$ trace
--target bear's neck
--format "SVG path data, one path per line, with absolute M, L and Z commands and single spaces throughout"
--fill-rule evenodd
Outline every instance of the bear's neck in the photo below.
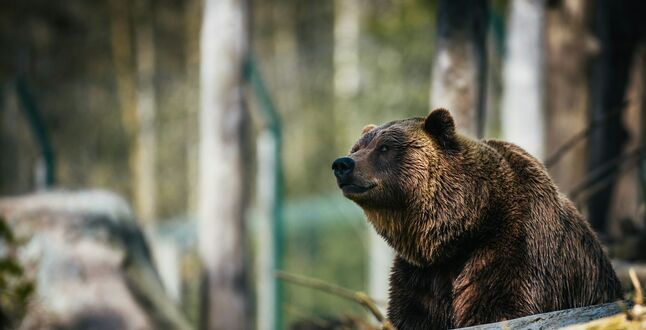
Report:
M 484 168 L 481 162 L 476 161 L 471 163 L 459 162 L 463 168 L 447 168 L 445 173 L 439 172 L 429 179 L 429 186 L 425 188 L 429 197 L 425 200 L 417 200 L 404 208 L 395 210 L 378 210 L 364 209 L 365 214 L 378 233 L 391 245 L 400 256 L 413 265 L 427 266 L 445 262 L 457 257 L 471 253 L 475 249 L 489 243 L 482 240 L 482 237 L 492 237 L 481 232 L 492 227 L 485 224 L 492 220 L 504 218 L 504 214 L 490 214 L 494 212 L 504 212 L 499 205 L 495 190 L 491 188 L 496 186 L 500 177 L 496 168 Z M 474 173 L 482 173 L 481 177 L 467 176 L 452 176 L 448 173 L 459 170 Z
M 468 230 L 464 232 L 455 231 L 453 226 L 447 225 L 445 221 L 439 220 L 437 212 L 432 211 L 428 212 L 376 211 L 364 210 L 366 216 L 380 236 L 384 238 L 397 254 L 411 264 L 422 267 L 443 263 L 462 255 L 470 254 L 473 250 L 477 248 L 476 244 L 485 243 L 474 239 L 477 235 L 477 230 Z M 481 222 L 485 219 L 463 219 L 459 221 L 457 217 L 454 222 Z

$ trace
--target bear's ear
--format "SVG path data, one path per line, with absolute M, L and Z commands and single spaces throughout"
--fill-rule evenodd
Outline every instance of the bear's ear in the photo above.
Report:
M 455 146 L 455 137 L 456 139 L 455 125 L 452 117 L 448 110 L 441 108 L 432 111 L 427 117 L 424 123 L 424 130 L 433 137 L 445 148 L 451 148 Z
M 377 127 L 377 125 L 371 124 L 367 125 L 362 129 L 362 135 L 367 133 L 371 131 L 372 130 Z

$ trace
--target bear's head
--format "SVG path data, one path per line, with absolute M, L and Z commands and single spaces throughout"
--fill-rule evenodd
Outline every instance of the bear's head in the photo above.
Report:
M 481 200 L 473 196 L 478 189 L 466 163 L 471 163 L 468 157 L 475 141 L 457 134 L 453 119 L 446 109 L 433 110 L 426 118 L 415 118 L 393 121 L 380 126 L 370 125 L 365 127 L 359 140 L 352 148 L 348 156 L 336 159 L 332 166 L 339 187 L 345 196 L 361 206 L 378 233 L 385 238 L 398 253 L 412 263 L 421 264 L 437 261 L 441 256 L 450 254 L 447 245 L 450 241 L 463 237 L 475 220 L 473 215 L 482 205 Z

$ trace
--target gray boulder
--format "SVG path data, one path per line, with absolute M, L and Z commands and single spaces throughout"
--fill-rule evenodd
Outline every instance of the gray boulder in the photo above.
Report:
M 152 261 L 151 254 L 143 234 L 137 224 L 127 203 L 117 195 L 104 191 L 69 192 L 58 191 L 0 199 L 0 217 L 4 218 L 16 237 L 25 241 L 18 248 L 17 257 L 27 276 L 35 281 L 35 290 L 26 315 L 22 322 L 21 329 L 190 329 L 189 325 L 179 310 L 166 295 Z

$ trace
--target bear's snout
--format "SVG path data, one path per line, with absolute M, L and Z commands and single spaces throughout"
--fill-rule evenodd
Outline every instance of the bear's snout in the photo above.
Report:
M 332 165 L 333 172 L 337 179 L 342 180 L 350 174 L 353 170 L 355 166 L 355 162 L 351 158 L 347 157 L 342 157 L 335 160 Z

